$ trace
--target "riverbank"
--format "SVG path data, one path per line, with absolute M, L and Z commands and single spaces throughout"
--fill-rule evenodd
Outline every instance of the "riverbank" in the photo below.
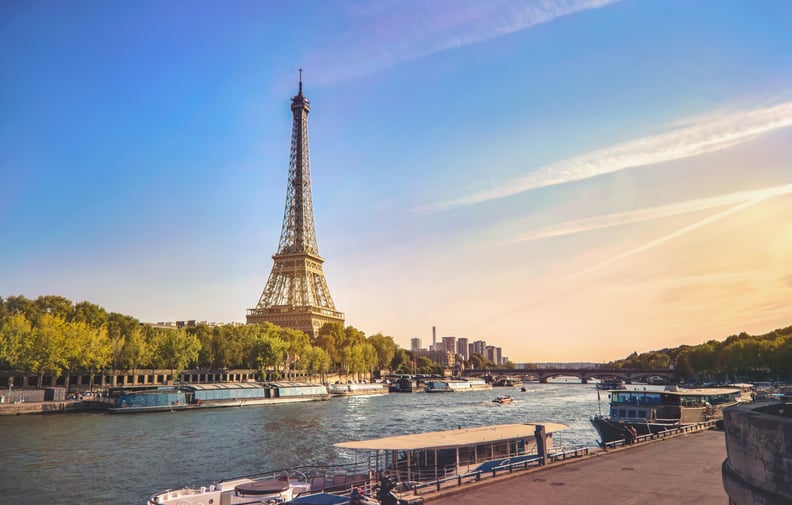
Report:
M 594 451 L 589 456 L 557 463 L 520 473 L 491 479 L 476 485 L 458 487 L 422 495 L 425 501 L 437 505 L 476 505 L 496 502 L 502 505 L 523 505 L 529 501 L 549 505 L 567 505 L 571 503 L 585 503 L 589 505 L 611 505 L 621 503 L 651 503 L 655 505 L 678 505 L 682 504 L 721 505 L 728 502 L 721 477 L 721 466 L 726 457 L 726 451 L 723 431 L 705 430 L 617 449 Z
M 4 403 L 0 404 L 0 416 L 10 416 L 34 414 L 80 413 L 106 411 L 111 405 L 109 401 L 62 400 L 61 401 L 26 402 Z

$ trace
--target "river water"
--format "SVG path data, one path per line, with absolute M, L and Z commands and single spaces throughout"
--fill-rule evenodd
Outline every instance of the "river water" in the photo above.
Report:
M 343 464 L 343 454 L 332 445 L 339 442 L 464 427 L 525 422 L 558 422 L 570 427 L 554 436 L 555 447 L 595 446 L 598 438 L 588 418 L 608 409 L 605 393 L 600 404 L 595 386 L 571 383 L 528 384 L 526 393 L 515 388 L 496 388 L 490 391 L 438 394 L 417 393 L 331 399 L 326 401 L 251 407 L 120 415 L 96 414 L 34 415 L 0 418 L 0 504 L 27 503 L 54 505 L 144 505 L 149 496 L 163 489 L 310 464 Z M 500 405 L 490 401 L 499 394 L 511 394 L 516 402 Z

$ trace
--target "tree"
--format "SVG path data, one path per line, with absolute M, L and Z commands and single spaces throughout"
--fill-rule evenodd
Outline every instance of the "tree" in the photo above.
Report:
M 304 365 L 306 370 L 312 373 L 316 373 L 321 375 L 324 381 L 324 375 L 329 369 L 330 365 L 330 361 L 325 351 L 320 348 L 312 345 L 303 355 L 301 361 Z
M 32 329 L 29 347 L 25 345 L 25 352 L 21 360 L 22 369 L 39 374 L 39 384 L 43 384 L 43 376 L 48 373 L 59 378 L 67 364 L 67 353 L 68 345 L 66 341 L 65 321 L 61 318 L 45 312 L 40 315 Z
M 325 323 L 322 327 L 317 335 L 313 344 L 324 350 L 328 356 L 333 366 L 337 366 L 341 361 L 340 349 L 343 345 L 346 339 L 345 332 L 342 323 Z
M 98 328 L 107 325 L 108 319 L 108 314 L 106 310 L 99 306 L 86 301 L 76 303 L 70 316 L 67 320 L 77 322 L 85 322 L 89 327 Z
M 82 369 L 83 365 L 86 361 L 85 357 L 85 352 L 91 338 L 89 335 L 90 328 L 83 322 L 70 322 L 64 321 L 62 328 L 63 334 L 63 347 L 62 351 L 63 361 L 63 367 L 66 374 L 65 387 L 68 392 L 70 384 L 70 379 L 72 372 Z
M 278 338 L 287 344 L 285 359 L 286 373 L 288 374 L 291 369 L 306 369 L 302 361 L 302 356 L 306 353 L 308 348 L 311 347 L 310 338 L 307 334 L 300 330 L 289 328 L 279 328 L 276 334 Z
M 120 352 L 119 361 L 123 369 L 130 370 L 136 375 L 138 370 L 143 364 L 150 363 L 152 355 L 152 350 L 146 335 L 140 326 L 128 328 L 128 335 L 124 338 L 122 347 Z M 104 363 L 102 367 L 107 366 L 112 359 L 114 346 L 113 342 L 107 337 L 107 345 L 108 363 Z
M 44 295 L 37 298 L 34 303 L 35 316 L 31 319 L 34 320 L 44 314 L 49 314 L 67 321 L 71 317 L 73 310 L 73 306 L 71 301 L 61 296 L 53 295 Z
M 375 368 L 379 370 L 389 368 L 398 348 L 392 337 L 388 336 L 384 336 L 380 333 L 368 337 L 368 342 L 372 345 L 375 350 L 377 355 L 376 358 Z
M 175 380 L 179 373 L 191 364 L 197 361 L 200 350 L 200 343 L 195 335 L 189 334 L 183 329 L 155 329 L 152 345 L 155 351 L 155 363 L 157 367 L 170 369 L 172 377 Z
M 27 319 L 32 322 L 35 318 L 35 305 L 33 301 L 26 298 L 26 297 L 19 295 L 21 296 L 11 296 L 6 299 L 3 305 L 3 314 L 6 315 L 20 314 L 26 316 Z
M 133 332 L 135 328 L 140 329 L 140 322 L 135 318 L 117 313 L 110 313 L 108 316 L 107 328 L 108 336 L 111 342 L 111 365 L 113 369 L 124 369 L 123 361 L 124 359 L 124 351 L 127 339 Z
M 277 337 L 266 334 L 260 334 L 253 344 L 253 351 L 258 369 L 265 371 L 269 368 L 274 368 L 277 372 L 282 365 L 286 371 L 288 365 L 285 362 L 288 347 L 288 343 Z
M 32 331 L 31 325 L 27 318 L 21 313 L 15 313 L 4 318 L 0 319 L 0 363 L 4 363 L 10 369 L 23 369 L 26 355 L 30 352 L 29 347 L 31 343 Z
M 494 367 L 494 363 L 486 358 L 486 357 L 479 353 L 473 353 L 470 358 L 470 362 L 474 369 L 480 369 L 478 370 L 484 369 L 490 367 Z
M 392 373 L 403 374 L 408 374 L 412 372 L 413 366 L 413 361 L 411 355 L 405 350 L 399 347 L 395 352 L 389 366 Z

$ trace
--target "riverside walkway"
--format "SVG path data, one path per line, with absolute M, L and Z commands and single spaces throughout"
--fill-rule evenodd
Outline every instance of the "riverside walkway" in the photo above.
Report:
M 533 503 L 545 505 L 613 505 L 626 504 L 677 505 L 726 505 L 729 499 L 723 488 L 721 466 L 726 457 L 724 433 L 720 431 L 705 430 L 618 449 L 595 452 L 586 457 L 553 464 L 530 471 L 489 479 L 476 485 L 458 487 L 423 495 L 425 502 L 435 505 L 475 505 L 496 503 L 500 505 L 523 505 Z

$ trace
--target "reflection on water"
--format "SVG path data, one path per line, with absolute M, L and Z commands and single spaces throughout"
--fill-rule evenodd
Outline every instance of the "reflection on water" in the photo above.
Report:
M 597 392 L 592 385 L 560 383 L 555 384 L 528 384 L 526 393 L 516 388 L 496 388 L 491 391 L 438 394 L 417 393 L 331 399 L 327 401 L 254 407 L 122 415 L 82 414 L 39 416 L 0 417 L 0 474 L 3 503 L 30 503 L 99 505 L 114 504 L 144 505 L 148 496 L 162 489 L 309 464 L 339 464 L 345 456 L 332 445 L 337 442 L 462 427 L 523 422 L 559 422 L 571 427 L 555 436 L 555 444 L 567 446 L 595 445 L 597 437 L 588 417 L 608 409 L 606 395 L 602 395 L 602 405 L 598 407 Z M 516 399 L 512 404 L 498 404 L 491 401 L 498 394 L 509 394 Z

